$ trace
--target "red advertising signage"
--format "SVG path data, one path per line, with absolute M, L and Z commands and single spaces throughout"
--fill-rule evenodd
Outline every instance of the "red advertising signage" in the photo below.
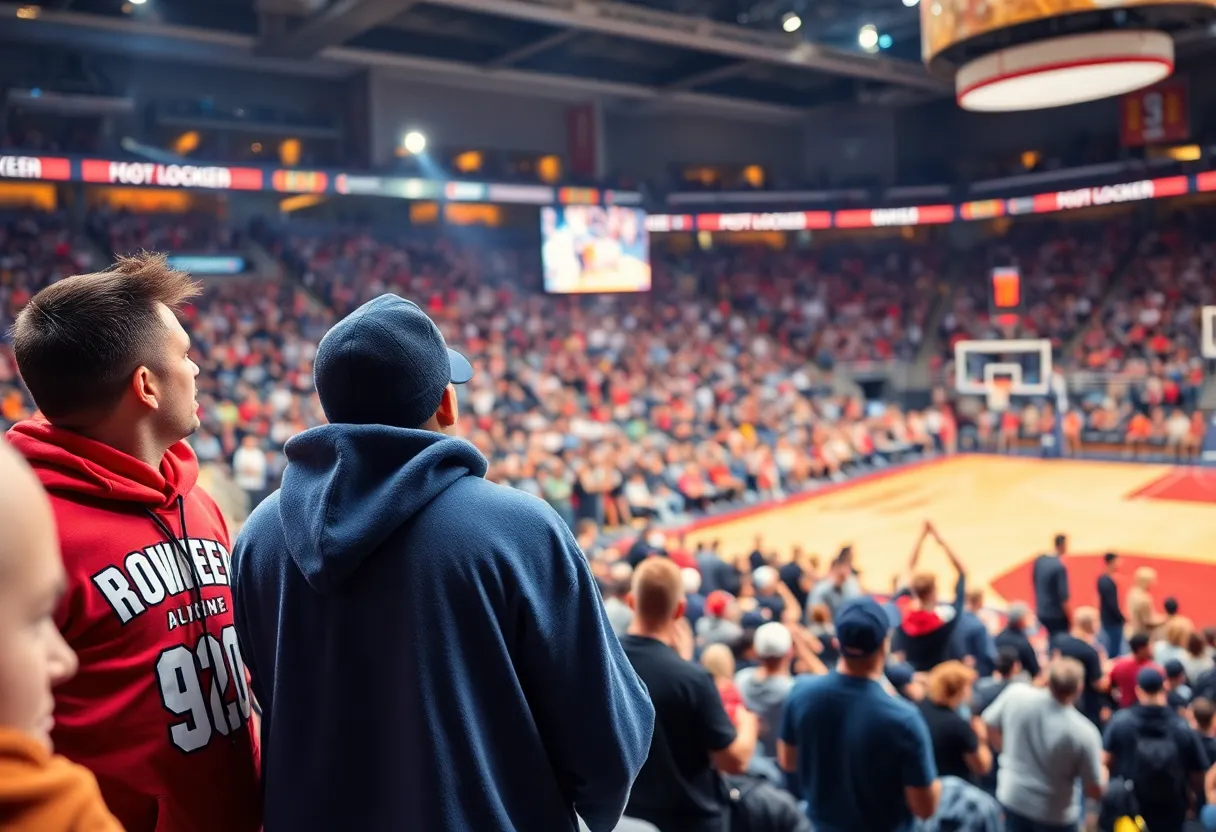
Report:
M 307 193 L 318 194 L 326 192 L 329 180 L 326 173 L 317 171 L 280 169 L 275 171 L 272 176 L 272 185 L 275 191 L 290 193 Z
M 909 226 L 950 223 L 955 220 L 955 207 L 951 205 L 931 205 L 929 206 L 913 206 L 898 208 L 884 208 L 845 210 L 837 211 L 835 215 L 835 225 L 839 228 L 867 228 Z
M 1184 194 L 1188 192 L 1189 180 L 1186 175 L 1112 185 L 1041 194 L 1033 196 L 1033 213 L 1041 213 L 1153 199 Z
M 697 216 L 697 230 L 714 232 L 721 231 L 795 231 L 831 228 L 832 222 L 831 211 L 812 211 L 807 212 L 704 214 Z
M 263 190 L 263 172 L 258 169 L 220 166 L 166 165 L 147 162 L 132 162 L 97 160 L 82 160 L 81 177 L 84 182 L 127 185 L 212 189 L 219 190 Z
M 1123 95 L 1120 108 L 1120 130 L 1123 147 L 1137 147 L 1152 144 L 1186 141 L 1190 133 L 1188 85 L 1181 79 L 1172 79 L 1161 84 Z
M 65 181 L 71 180 L 71 164 L 69 159 L 61 158 L 7 155 L 0 155 L 0 178 Z

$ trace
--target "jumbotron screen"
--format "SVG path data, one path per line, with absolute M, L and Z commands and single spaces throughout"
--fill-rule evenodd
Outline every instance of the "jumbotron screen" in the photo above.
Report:
M 643 210 L 632 207 L 571 205 L 541 208 L 542 254 L 545 291 L 557 294 L 630 292 L 650 291 L 651 271 L 648 234 Z

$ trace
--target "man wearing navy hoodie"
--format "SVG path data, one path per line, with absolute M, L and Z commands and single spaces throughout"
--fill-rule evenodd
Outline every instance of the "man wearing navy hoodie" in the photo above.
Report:
M 290 440 L 282 488 L 257 507 L 237 540 L 232 562 L 236 624 L 262 713 L 263 781 L 266 832 L 348 829 L 441 832 L 574 832 L 580 815 L 593 832 L 607 832 L 617 824 L 650 746 L 655 710 L 610 627 L 593 576 L 565 522 L 539 498 L 485 481 L 486 461 L 469 442 L 443 435 L 459 418 L 455 388 L 473 375 L 469 361 L 448 348 L 438 328 L 414 303 L 383 294 L 335 325 L 319 345 L 314 368 L 317 391 L 329 423 Z

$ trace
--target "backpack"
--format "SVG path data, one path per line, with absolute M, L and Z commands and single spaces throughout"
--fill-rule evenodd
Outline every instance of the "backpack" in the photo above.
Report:
M 1137 736 L 1137 741 L 1133 759 L 1131 782 L 1135 798 L 1140 806 L 1176 803 L 1186 791 L 1186 774 L 1168 721 L 1141 724 Z

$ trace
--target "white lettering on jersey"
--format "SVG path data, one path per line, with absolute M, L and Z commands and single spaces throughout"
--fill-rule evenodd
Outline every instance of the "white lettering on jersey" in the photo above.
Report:
M 143 613 L 146 608 L 132 588 L 128 579 L 118 567 L 110 566 L 91 578 L 119 617 L 120 621 L 124 625 L 137 616 Z
M 178 543 L 161 542 L 127 553 L 120 565 L 109 565 L 91 579 L 123 625 L 152 608 L 194 589 L 197 581 L 198 586 L 226 586 L 230 584 L 230 555 L 227 549 L 217 541 L 199 538 L 189 540 L 190 559 L 186 559 Z M 196 620 L 193 616 L 174 618 L 170 612 L 169 629 Z M 207 605 L 218 602 L 227 607 L 223 599 L 207 599 Z M 208 607 L 206 615 L 213 614 Z
M 200 539 L 190 539 L 189 544 L 189 551 L 194 564 L 200 585 L 205 586 L 211 586 L 216 584 L 216 577 L 211 573 L 209 564 L 204 551 L 204 541 Z
M 149 606 L 157 604 L 164 600 L 166 593 L 166 588 L 157 575 L 148 558 L 141 552 L 132 552 L 127 557 L 124 564 L 127 572 L 131 577 L 144 603 Z
M 169 727 L 170 743 L 186 754 L 202 749 L 210 743 L 215 733 L 226 736 L 242 727 L 248 721 L 251 706 L 245 668 L 234 626 L 225 626 L 219 634 L 219 639 L 211 633 L 201 634 L 193 648 L 185 644 L 174 646 L 161 653 L 155 667 L 162 704 L 171 714 L 185 718 Z M 210 671 L 210 684 L 206 680 L 205 671 Z M 230 693 L 234 694 L 232 701 L 225 701 Z

